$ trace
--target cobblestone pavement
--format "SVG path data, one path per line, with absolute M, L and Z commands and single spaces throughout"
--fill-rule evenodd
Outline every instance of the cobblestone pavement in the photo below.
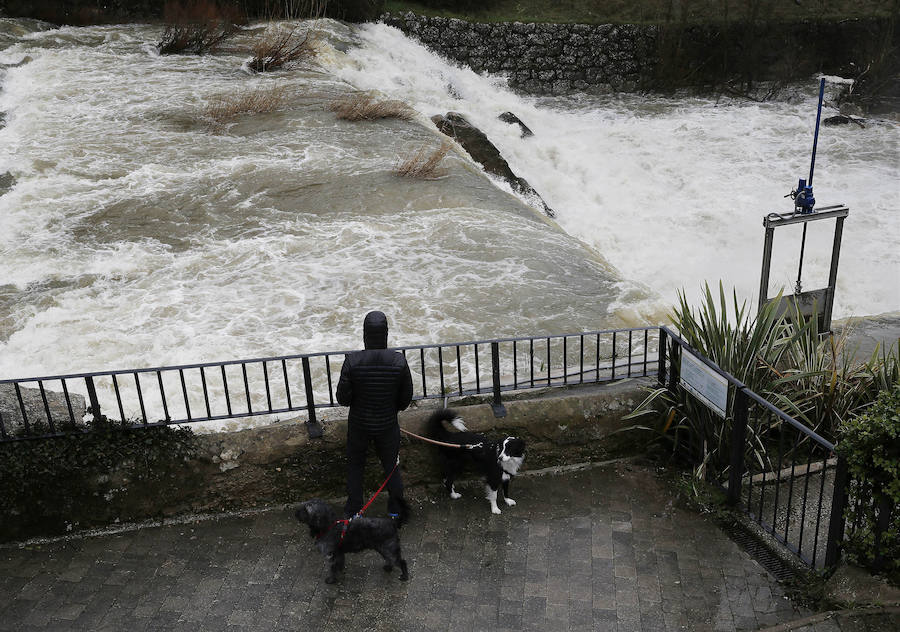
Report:
M 413 498 L 414 518 L 402 531 L 402 546 L 411 574 L 410 582 L 399 582 L 397 571 L 385 574 L 375 553 L 348 555 L 344 578 L 334 585 L 324 584 L 324 561 L 303 526 L 285 509 L 33 545 L 0 548 L 0 630 L 192 630 L 238 631 L 271 630 L 539 630 L 547 632 L 573 630 L 659 631 L 664 630 L 755 630 L 811 615 L 795 609 L 775 580 L 705 517 L 673 505 L 668 488 L 649 469 L 621 464 L 560 474 L 526 477 L 514 480 L 512 492 L 519 504 L 494 517 L 477 481 L 458 488 L 464 498 L 454 501 L 437 493 Z M 384 515 L 384 502 L 380 497 L 369 513 Z

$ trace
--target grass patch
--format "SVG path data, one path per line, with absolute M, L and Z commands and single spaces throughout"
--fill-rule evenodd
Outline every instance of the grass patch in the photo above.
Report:
M 503 22 L 507 21 L 598 24 L 633 24 L 683 22 L 698 24 L 722 21 L 739 21 L 762 17 L 769 21 L 828 20 L 868 17 L 889 17 L 892 10 L 892 0 L 821 0 L 798 3 L 785 0 L 638 0 L 495 0 L 478 9 L 454 10 L 443 7 L 449 2 L 389 0 L 385 4 L 385 10 L 393 13 L 411 11 L 425 15 L 451 17 L 481 22 Z
M 445 140 L 437 149 L 430 149 L 427 145 L 422 147 L 414 153 L 401 161 L 394 171 L 397 176 L 422 179 L 433 179 L 444 175 L 443 171 L 438 167 L 451 148 L 451 144 Z
M 253 72 L 268 72 L 278 70 L 293 63 L 310 61 L 316 57 L 318 53 L 319 34 L 311 26 L 302 31 L 299 27 L 295 27 L 289 31 L 278 33 L 276 28 L 267 28 L 263 35 L 252 45 L 253 56 L 248 65 Z
M 282 107 L 286 99 L 285 89 L 281 86 L 272 86 L 247 91 L 231 96 L 210 100 L 205 107 L 204 117 L 208 124 L 210 130 L 217 133 L 222 131 L 241 114 L 272 112 Z
M 397 100 L 378 100 L 373 94 L 362 92 L 337 99 L 328 104 L 327 109 L 335 113 L 339 119 L 351 121 L 373 120 L 389 118 L 394 118 L 404 120 L 412 120 L 416 113 L 414 109 L 404 102 Z

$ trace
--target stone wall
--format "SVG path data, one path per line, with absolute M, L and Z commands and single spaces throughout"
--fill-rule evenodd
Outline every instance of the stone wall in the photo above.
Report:
M 653 73 L 656 26 L 518 23 L 472 23 L 452 18 L 428 17 L 410 13 L 394 15 L 387 14 L 381 18 L 386 23 L 396 27 L 447 57 L 467 65 L 477 72 L 502 73 L 509 76 L 511 86 L 530 93 L 562 94 L 572 91 L 631 91 L 637 89 Z

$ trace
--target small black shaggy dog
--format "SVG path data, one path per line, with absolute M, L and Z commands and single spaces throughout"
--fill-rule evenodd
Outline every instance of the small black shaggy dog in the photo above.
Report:
M 377 551 L 385 560 L 384 570 L 390 572 L 396 564 L 401 572 L 399 579 L 405 582 L 408 578 L 407 563 L 401 556 L 399 528 L 407 519 L 409 511 L 405 503 L 398 521 L 391 518 L 370 518 L 362 516 L 355 517 L 347 521 L 340 520 L 337 513 L 325 502 L 319 499 L 312 499 L 301 504 L 294 515 L 300 522 L 309 526 L 310 534 L 316 541 L 316 545 L 330 563 L 325 582 L 330 584 L 336 582 L 336 574 L 343 570 L 345 553 L 352 553 L 369 549 Z

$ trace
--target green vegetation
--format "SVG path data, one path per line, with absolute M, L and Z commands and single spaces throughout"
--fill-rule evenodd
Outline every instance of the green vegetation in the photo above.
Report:
M 805 2 L 794 2 L 790 0 L 647 0 L 492 0 L 475 3 L 464 0 L 386 0 L 385 10 L 392 12 L 411 11 L 425 15 L 451 17 L 483 22 L 515 21 L 600 24 L 605 23 L 707 23 L 721 21 L 763 20 L 772 21 L 843 19 L 865 17 L 887 17 L 897 10 L 897 0 L 820 0 Z
M 847 549 L 860 562 L 894 575 L 895 579 L 900 579 L 900 384 L 894 384 L 893 388 L 882 390 L 875 404 L 864 413 L 841 425 L 837 449 L 847 460 L 852 480 L 849 505 L 846 514 L 848 525 L 859 525 L 849 533 Z M 853 498 L 873 498 L 871 503 L 854 503 Z

